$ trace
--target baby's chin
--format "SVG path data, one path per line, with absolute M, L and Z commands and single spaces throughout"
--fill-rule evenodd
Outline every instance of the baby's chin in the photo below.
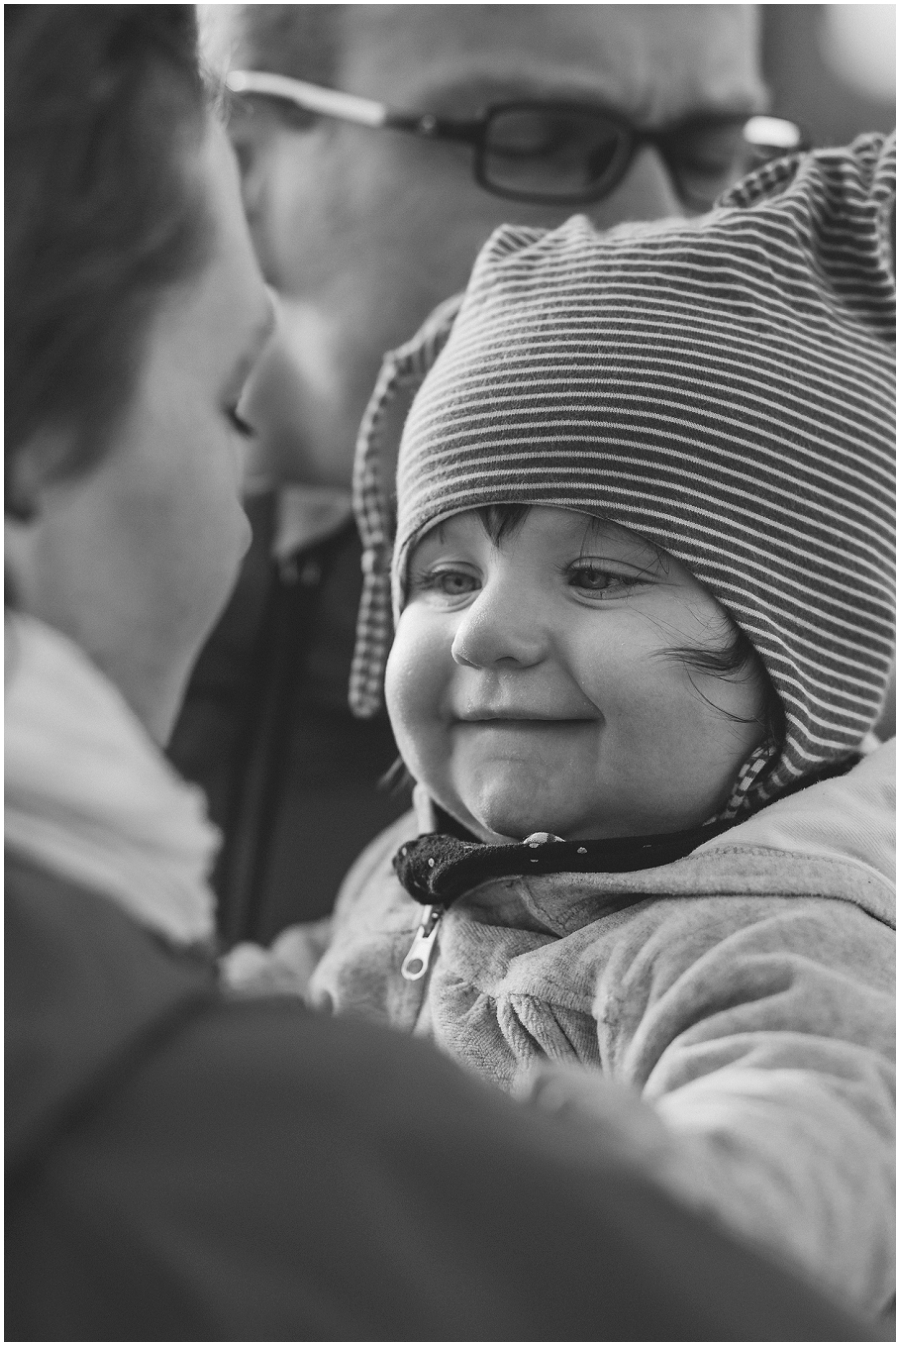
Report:
M 568 841 L 599 840 L 646 835 L 680 830 L 686 825 L 680 820 L 661 820 L 648 816 L 638 808 L 618 807 L 591 807 L 561 809 L 556 801 L 539 801 L 532 796 L 513 800 L 507 791 L 500 797 L 482 791 L 478 796 L 455 798 L 445 809 L 481 840 L 491 844 L 509 844 L 523 841 L 535 833 L 546 833 Z
M 465 825 L 483 840 L 491 844 L 508 844 L 522 841 L 536 832 L 546 832 L 568 840 L 573 837 L 573 825 L 578 830 L 572 818 L 563 818 L 555 808 L 541 808 L 534 800 L 514 802 L 509 800 L 490 800 L 481 799 L 464 802 L 460 807 L 451 810 Z

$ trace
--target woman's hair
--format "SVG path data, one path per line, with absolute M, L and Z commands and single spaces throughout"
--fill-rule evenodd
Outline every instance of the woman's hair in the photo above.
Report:
M 17 498 L 11 465 L 38 429 L 65 430 L 66 457 L 57 467 L 59 477 L 81 473 L 105 453 L 117 418 L 129 401 L 144 336 L 163 290 L 199 270 L 209 254 L 210 226 L 200 189 L 189 172 L 190 152 L 201 144 L 206 125 L 207 97 L 198 68 L 195 6 L 179 5 L 9 5 L 4 8 L 6 104 L 6 513 L 28 517 L 29 503 Z

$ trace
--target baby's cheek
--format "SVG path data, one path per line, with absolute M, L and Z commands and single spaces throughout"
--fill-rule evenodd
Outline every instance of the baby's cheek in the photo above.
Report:
M 446 643 L 427 624 L 417 619 L 415 612 L 408 609 L 402 614 L 387 664 L 385 682 L 386 704 L 399 749 L 409 764 L 427 750 L 438 730 L 440 719 L 440 708 L 444 701 L 447 686 L 449 650 L 444 648 Z

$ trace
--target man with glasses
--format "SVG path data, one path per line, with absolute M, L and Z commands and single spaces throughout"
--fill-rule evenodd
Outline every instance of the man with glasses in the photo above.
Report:
M 357 428 L 385 351 L 405 341 L 435 305 L 464 287 L 475 254 L 495 226 L 507 221 L 550 227 L 581 210 L 600 226 L 701 211 L 750 164 L 758 141 L 791 147 L 794 129 L 761 117 L 766 101 L 757 66 L 757 19 L 754 7 L 739 5 L 217 5 L 202 8 L 211 63 L 228 71 L 226 98 L 253 237 L 266 278 L 280 299 L 280 329 L 242 412 L 257 432 L 247 500 L 256 538 L 232 604 L 202 658 L 171 748 L 178 767 L 205 786 L 226 839 L 217 877 L 226 939 L 269 938 L 285 925 L 329 912 L 341 876 L 368 840 L 407 807 L 407 797 L 375 788 L 396 755 L 387 721 L 353 722 L 345 701 L 360 580 L 359 547 L 349 509 L 348 489 Z

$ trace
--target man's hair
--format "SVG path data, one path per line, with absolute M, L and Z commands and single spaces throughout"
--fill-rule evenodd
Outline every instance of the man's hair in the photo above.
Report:
M 210 5 L 200 5 L 201 46 L 205 57 L 215 69 L 225 70 L 230 65 L 244 65 L 328 86 L 336 83 L 341 48 L 343 21 L 348 6 L 339 4 L 257 5 Z
M 144 335 L 165 289 L 199 270 L 209 254 L 210 224 L 202 197 L 188 170 L 188 153 L 202 142 L 209 105 L 197 63 L 196 13 L 191 5 L 11 5 L 5 7 L 6 151 L 6 513 L 28 517 L 29 502 L 16 499 L 10 464 L 38 430 L 63 430 L 67 456 L 57 469 L 60 476 L 81 473 L 104 454 L 116 422 L 132 392 Z

